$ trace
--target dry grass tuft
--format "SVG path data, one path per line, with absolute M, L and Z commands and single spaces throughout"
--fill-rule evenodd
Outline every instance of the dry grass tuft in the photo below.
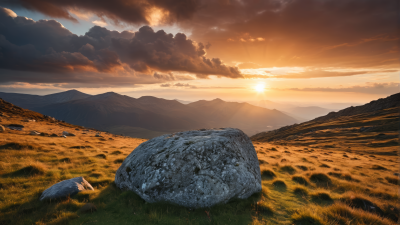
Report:
M 389 182 L 389 183 L 397 185 L 400 185 L 399 178 L 400 177 L 394 176 L 388 176 L 384 178 Z
M 315 211 L 317 210 L 304 209 L 300 209 L 302 210 L 297 210 L 291 217 L 292 223 L 296 225 L 324 225 L 326 224 L 319 214 Z
M 294 188 L 294 193 L 298 195 L 305 196 L 309 195 L 308 194 L 308 192 L 307 188 L 306 188 L 302 186 L 297 186 L 295 187 Z
M 318 191 L 316 192 L 315 192 L 310 195 L 313 201 L 320 204 L 329 204 L 333 203 L 333 199 L 331 198 L 330 194 L 325 191 Z
M 22 176 L 28 176 L 43 175 L 45 174 L 47 169 L 43 164 L 39 163 L 35 163 L 28 166 L 22 168 L 18 170 L 8 174 L 5 175 L 8 176 L 13 177 Z
M 267 179 L 272 179 L 277 176 L 276 175 L 272 170 L 266 169 L 268 170 L 262 170 L 261 172 L 261 176 Z
M 41 150 L 41 147 L 38 145 L 22 143 L 15 142 L 11 142 L 0 146 L 0 150 L 34 150 Z
M 380 225 L 391 225 L 394 223 L 388 219 L 379 216 L 375 214 L 366 212 L 357 208 L 353 208 L 343 203 L 338 202 L 324 209 L 324 213 L 328 220 L 332 221 L 336 221 L 340 224 L 348 224 L 369 225 L 373 224 Z
M 286 189 L 287 187 L 286 183 L 282 180 L 274 180 L 272 184 L 275 185 L 273 186 L 279 189 Z
M 294 182 L 304 185 L 309 185 L 309 184 L 306 178 L 302 176 L 293 176 L 292 179 Z
M 307 171 L 308 169 L 309 168 L 303 165 L 296 165 L 295 167 L 299 168 L 300 170 Z
M 321 164 L 320 167 L 329 168 L 330 168 L 330 166 L 326 164 Z
M 388 169 L 384 167 L 379 165 L 374 165 L 373 164 L 372 169 L 377 170 L 386 170 Z
M 333 182 L 332 181 L 326 174 L 322 173 L 313 173 L 310 177 L 310 181 L 311 181 L 317 184 L 328 185 L 329 185 Z
M 116 151 L 114 151 L 110 154 L 113 155 L 117 155 L 122 154 L 124 153 L 118 150 Z
M 293 174 L 297 172 L 295 168 L 290 165 L 287 165 L 282 167 L 281 166 L 280 171 L 290 173 L 288 174 Z
M 99 154 L 95 156 L 101 158 L 103 159 L 106 159 L 108 157 L 104 154 Z
M 256 207 L 256 211 L 262 212 L 263 214 L 272 215 L 274 213 L 274 209 L 272 205 L 269 203 L 263 200 L 258 202 L 257 201 Z
M 379 206 L 375 203 L 374 203 L 372 199 L 363 195 L 358 194 L 354 193 L 349 193 L 345 195 L 340 199 L 348 205 L 354 208 L 360 209 L 365 211 L 368 212 L 374 213 L 378 215 L 383 215 L 383 212 Z
M 123 163 L 124 159 L 125 158 L 121 158 L 114 160 L 115 165 L 116 164 L 119 164 Z

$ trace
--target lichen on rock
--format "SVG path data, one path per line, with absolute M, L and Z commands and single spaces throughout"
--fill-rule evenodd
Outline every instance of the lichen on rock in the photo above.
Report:
M 244 199 L 261 190 L 261 175 L 257 155 L 253 145 L 248 136 L 238 129 L 227 128 L 205 130 L 207 129 L 182 132 L 160 136 L 143 143 L 134 150 L 124 161 L 116 173 L 115 182 L 119 188 L 133 191 L 139 195 L 147 202 L 168 202 L 191 208 L 209 207 L 216 204 L 225 203 L 234 198 Z

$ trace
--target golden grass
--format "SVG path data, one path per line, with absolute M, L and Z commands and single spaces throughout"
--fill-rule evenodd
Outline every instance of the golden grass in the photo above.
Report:
M 0 135 L 0 224 L 170 224 L 366 224 L 396 224 L 400 210 L 398 190 L 399 177 L 391 175 L 398 170 L 397 155 L 382 155 L 376 148 L 372 149 L 364 146 L 355 145 L 350 148 L 344 148 L 340 142 L 334 143 L 325 140 L 324 145 L 331 145 L 335 144 L 335 148 L 321 148 L 317 146 L 299 146 L 282 143 L 284 146 L 271 143 L 254 143 L 258 153 L 262 178 L 262 192 L 244 200 L 238 200 L 206 209 L 190 210 L 185 208 L 164 203 L 148 204 L 133 192 L 120 190 L 113 184 L 115 173 L 127 155 L 144 140 L 117 136 L 103 132 L 104 139 L 100 140 L 94 137 L 96 131 L 90 131 L 83 134 L 73 127 L 37 122 L 26 125 L 26 131 L 8 131 Z M 68 199 L 51 202 L 40 202 L 38 199 L 43 190 L 60 181 L 78 176 L 82 176 L 90 182 L 96 191 L 80 193 Z M 28 135 L 30 128 L 43 132 L 60 134 L 63 130 L 74 133 L 76 137 L 61 138 Z M 363 209 L 364 204 L 375 207 L 375 211 Z M 390 147 L 383 147 L 383 152 L 390 152 L 397 149 Z M 9 118 L 7 122 L 20 123 L 18 118 Z M 324 164 L 330 167 L 319 167 Z

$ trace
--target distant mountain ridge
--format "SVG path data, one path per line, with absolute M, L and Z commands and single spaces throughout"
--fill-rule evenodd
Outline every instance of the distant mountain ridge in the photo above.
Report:
M 43 96 L 26 94 L 8 93 L 0 92 L 0 97 L 4 100 L 12 103 L 20 107 L 32 110 L 35 108 L 40 107 L 47 105 L 75 100 L 83 99 L 92 96 L 87 94 L 80 92 L 76 90 L 71 90 L 67 91 Z
M 88 95 L 74 90 L 45 96 L 40 96 L 17 94 L 0 93 L 0 97 L 18 106 L 42 113 L 73 124 L 109 131 L 116 133 L 136 134 L 141 131 L 147 133 L 142 137 L 147 138 L 157 136 L 161 133 L 168 133 L 185 130 L 205 128 L 228 127 L 233 127 L 241 129 L 249 135 L 262 131 L 268 130 L 297 122 L 295 119 L 277 110 L 271 110 L 251 105 L 247 103 L 226 102 L 220 99 L 215 99 L 211 101 L 202 100 L 187 104 L 183 104 L 175 100 L 169 100 L 148 96 L 144 96 L 136 99 L 131 97 L 111 92 L 95 95 Z

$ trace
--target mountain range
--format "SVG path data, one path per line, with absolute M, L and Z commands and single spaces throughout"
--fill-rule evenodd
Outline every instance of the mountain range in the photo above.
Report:
M 90 95 L 74 90 L 43 96 L 23 94 L 5 93 L 0 92 L 0 98 L 12 103 L 18 106 L 51 116 L 69 123 L 125 135 L 144 138 L 152 138 L 161 134 L 194 129 L 222 127 L 233 127 L 241 129 L 250 136 L 259 132 L 274 129 L 297 122 L 297 120 L 277 110 L 271 110 L 246 103 L 226 102 L 220 99 L 216 99 L 209 101 L 201 100 L 187 104 L 183 104 L 175 100 L 169 100 L 148 96 L 135 98 L 111 92 L 97 95 Z

